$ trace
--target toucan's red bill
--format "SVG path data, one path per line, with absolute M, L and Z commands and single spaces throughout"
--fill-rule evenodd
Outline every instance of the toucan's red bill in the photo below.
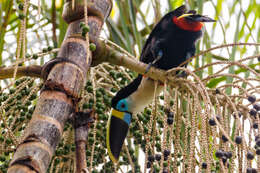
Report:
M 108 152 L 110 157 L 113 162 L 117 162 L 119 158 L 120 153 L 129 128 L 129 126 L 131 119 L 131 114 L 129 113 L 121 112 L 113 109 L 110 117 L 108 121 L 106 141 L 107 145 Z

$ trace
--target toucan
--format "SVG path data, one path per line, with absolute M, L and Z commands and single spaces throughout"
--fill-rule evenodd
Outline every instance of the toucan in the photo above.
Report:
M 216 21 L 204 15 L 197 14 L 195 10 L 186 11 L 186 7 L 183 5 L 165 15 L 154 28 L 148 38 L 141 52 L 140 61 L 149 64 L 147 71 L 152 66 L 160 69 L 167 70 L 179 66 L 182 62 L 195 55 L 195 46 L 196 42 L 202 35 L 203 22 L 212 22 Z M 117 93 L 111 100 L 112 111 L 107 124 L 107 132 L 106 140 L 108 152 L 111 159 L 114 163 L 118 162 L 121 149 L 128 132 L 132 117 L 132 114 L 142 111 L 152 100 L 154 96 L 155 85 L 155 81 L 140 74 L 132 82 L 117 92 Z M 162 90 L 164 86 L 158 86 L 155 94 L 158 95 Z

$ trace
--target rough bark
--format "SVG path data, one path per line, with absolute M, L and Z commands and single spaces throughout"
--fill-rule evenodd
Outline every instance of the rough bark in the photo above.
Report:
M 67 121 L 70 115 L 74 115 L 79 97 L 86 80 L 86 73 L 91 63 L 91 54 L 89 60 L 86 59 L 88 53 L 85 38 L 81 36 L 81 31 L 79 24 L 84 16 L 83 0 L 75 0 L 75 6 L 72 10 L 72 1 L 67 0 L 63 13 L 64 20 L 69 23 L 69 27 L 62 45 L 58 54 L 58 57 L 65 58 L 68 60 L 53 65 L 50 70 L 39 98 L 32 119 L 25 130 L 25 134 L 21 144 L 17 148 L 9 167 L 8 171 L 9 173 L 20 172 L 35 172 L 42 173 L 46 172 L 57 145 L 61 139 L 65 122 Z M 99 34 L 103 24 L 104 19 L 109 15 L 112 4 L 110 0 L 88 0 L 88 10 L 90 15 L 88 24 L 91 29 L 90 33 L 91 37 L 95 39 Z

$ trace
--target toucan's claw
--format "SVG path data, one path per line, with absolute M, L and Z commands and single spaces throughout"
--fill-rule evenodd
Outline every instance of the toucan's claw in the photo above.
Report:
M 108 152 L 111 159 L 115 164 L 118 161 L 121 149 L 125 139 L 126 138 L 129 126 L 125 121 L 113 115 L 111 115 L 108 122 L 107 131 L 107 135 L 106 139 Z
M 152 65 L 152 63 L 149 63 L 146 69 L 144 74 L 148 73 L 148 72 L 150 69 Z

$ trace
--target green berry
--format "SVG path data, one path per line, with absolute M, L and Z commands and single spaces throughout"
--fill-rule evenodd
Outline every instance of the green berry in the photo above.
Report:
M 117 92 L 117 89 L 115 88 L 111 88 L 111 92 Z
M 18 6 L 19 10 L 23 10 L 24 6 L 21 2 Z
M 9 90 L 10 94 L 12 94 L 16 91 L 14 90 L 16 89 L 12 88 Z
M 79 28 L 83 28 L 85 25 L 85 23 L 84 22 L 80 22 L 79 26 L 81 27 Z
M 26 53 L 25 57 L 28 58 L 32 57 L 31 56 L 30 54 Z
M 43 48 L 42 52 L 45 53 L 49 50 L 47 48 Z
M 88 92 L 91 93 L 93 92 L 93 87 L 92 86 L 88 86 L 87 89 Z
M 49 46 L 48 46 L 47 50 L 50 51 L 53 49 L 53 47 Z
M 12 143 L 12 140 L 9 138 L 6 139 L 6 144 L 8 145 Z
M 5 156 L 1 155 L 0 157 L 0 161 L 3 162 L 6 160 Z
M 37 54 L 33 54 L 32 58 L 35 59 L 39 58 L 38 57 L 38 55 Z
M 82 31 L 83 32 L 88 33 L 90 29 L 89 30 L 89 26 L 83 26 Z
M 83 104 L 83 109 L 87 109 L 88 108 L 88 104 L 86 103 Z
M 19 95 L 18 93 L 16 97 L 19 101 L 22 97 L 22 96 L 19 92 Z
M 90 51 L 95 51 L 96 49 L 96 45 L 93 43 L 92 43 L 89 45 Z
M 86 37 L 86 32 L 83 32 L 83 30 L 81 35 L 84 37 Z
M 18 17 L 21 21 L 22 20 L 25 18 L 25 15 L 22 13 L 19 13 Z

